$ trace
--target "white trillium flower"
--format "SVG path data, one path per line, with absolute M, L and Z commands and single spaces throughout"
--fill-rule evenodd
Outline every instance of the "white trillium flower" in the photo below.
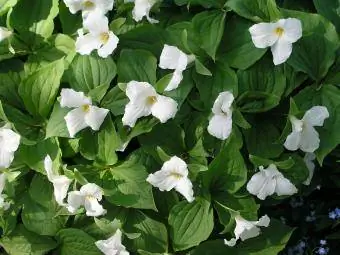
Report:
M 264 48 L 271 47 L 271 51 L 273 56 L 273 61 L 275 65 L 278 65 L 285 62 L 288 59 L 292 52 L 292 44 L 298 40 L 302 37 L 302 26 L 301 21 L 295 18 L 290 18 L 286 19 L 281 19 L 274 23 L 261 23 L 253 25 L 249 29 L 255 47 L 260 48 Z
M 97 107 L 92 105 L 92 102 L 90 98 L 85 96 L 83 92 L 77 92 L 72 89 L 62 89 L 61 94 L 61 98 L 60 103 L 61 107 L 76 108 L 72 110 L 64 117 L 69 133 L 72 138 L 81 130 L 87 127 L 91 127 L 95 131 L 99 130 L 109 110 L 102 108 Z
M 0 176 L 0 209 L 4 210 L 8 210 L 10 206 L 10 203 L 6 202 L 5 200 L 7 196 L 4 194 L 2 194 L 3 190 L 4 190 L 6 181 L 6 177 L 5 173 L 1 173 Z
M 278 171 L 276 165 L 270 164 L 266 169 L 262 166 L 259 167 L 260 171 L 254 174 L 247 184 L 247 188 L 248 192 L 252 194 L 257 196 L 260 200 L 265 200 L 267 196 L 269 196 L 275 193 L 279 196 L 286 195 L 292 195 L 298 192 L 296 187 L 288 179 L 284 177 L 282 173 Z
M 53 184 L 54 192 L 54 196 L 57 203 L 61 206 L 65 206 L 64 199 L 66 198 L 68 189 L 70 184 L 71 184 L 72 180 L 67 177 L 63 175 L 59 175 L 59 174 L 54 172 L 53 169 L 53 163 L 49 155 L 47 155 L 44 160 L 44 165 L 47 175 L 48 180 Z
M 165 44 L 160 57 L 159 67 L 163 69 L 168 69 L 175 70 L 171 79 L 169 83 L 165 89 L 165 91 L 170 91 L 177 88 L 182 80 L 183 78 L 183 74 L 182 76 L 183 71 L 187 68 L 187 65 L 193 61 L 195 57 L 193 56 L 195 55 L 188 55 L 176 47 Z
M 132 11 L 133 19 L 138 22 L 142 20 L 144 16 L 145 16 L 150 23 L 158 23 L 159 21 L 154 19 L 149 16 L 150 11 L 152 7 L 157 1 L 158 0 L 134 0 L 134 5 L 135 4 L 133 9 Z M 125 2 L 133 2 L 133 1 L 129 0 L 125 0 Z
M 84 16 L 91 12 L 99 12 L 104 15 L 105 14 L 109 11 L 113 9 L 114 1 L 115 0 L 64 0 L 65 5 L 69 8 L 70 12 L 73 14 L 77 13 L 78 11 L 82 11 Z
M 78 29 L 78 37 L 75 44 L 76 48 L 76 51 L 82 55 L 89 55 L 93 50 L 97 50 L 99 57 L 105 58 L 109 56 L 117 47 L 119 39 L 113 32 L 109 30 L 108 22 L 108 18 L 98 12 L 94 12 L 89 14 L 85 21 L 83 23 L 83 29 Z M 88 31 L 88 33 L 84 34 L 84 29 Z
M 227 91 L 220 93 L 215 101 L 212 109 L 213 115 L 214 116 L 210 119 L 209 124 L 207 129 L 210 135 L 211 135 L 219 139 L 223 140 L 227 139 L 230 135 L 232 130 L 232 107 L 231 107 L 234 100 L 234 98 L 233 94 Z
M 148 178 L 145 180 L 155 187 L 159 188 L 160 191 L 171 191 L 173 188 L 178 192 L 184 196 L 189 203 L 194 200 L 192 184 L 188 176 L 189 172 L 186 163 L 181 159 L 174 155 L 171 159 L 165 162 L 160 170 L 152 174 L 149 174 Z
M 20 144 L 20 135 L 19 135 L 13 131 L 6 125 L 0 128 L 0 169 L 8 168 L 11 164 L 14 158 L 14 154 L 15 152 L 18 148 Z
M 11 36 L 13 32 L 5 27 L 0 27 L 0 42 Z
M 121 237 L 122 239 L 122 233 L 120 229 L 117 229 L 114 235 L 108 239 L 106 240 L 100 240 L 95 242 L 95 244 L 102 253 L 106 255 L 129 255 L 129 253 L 130 252 L 126 251 L 126 247 L 122 244 Z
M 79 191 L 72 191 L 68 193 L 67 203 L 68 201 L 67 209 L 68 209 L 70 213 L 75 213 L 78 209 L 79 207 L 84 206 L 86 211 L 86 215 L 96 217 L 102 215 L 106 214 L 106 210 L 98 202 L 102 200 L 103 193 L 102 189 L 97 185 L 93 183 L 88 183 L 81 187 Z
M 177 107 L 178 105 L 176 101 L 169 97 L 163 96 L 158 94 L 154 88 L 149 83 L 145 82 L 130 81 L 127 85 L 126 90 L 126 94 L 130 101 L 126 106 L 124 115 L 122 119 L 123 124 L 128 126 L 133 127 L 138 119 L 142 117 L 152 115 L 158 119 L 163 123 L 167 122 L 169 119 L 174 118 L 177 112 Z
M 314 174 L 315 167 L 315 163 L 313 162 L 316 158 L 315 154 L 313 153 L 306 153 L 304 157 L 304 161 L 309 171 L 309 175 L 307 179 L 302 183 L 305 185 L 310 185 L 312 179 Z
M 294 151 L 300 148 L 302 151 L 311 153 L 319 148 L 320 141 L 318 132 L 313 128 L 316 126 L 323 126 L 324 120 L 329 117 L 329 113 L 326 107 L 322 106 L 314 106 L 306 112 L 301 120 L 297 119 L 295 116 L 291 116 L 290 120 L 292 124 L 292 133 L 288 135 L 284 144 L 284 147 L 289 150 Z
M 235 245 L 238 239 L 241 239 L 242 241 L 258 236 L 260 233 L 260 228 L 258 227 L 268 227 L 270 222 L 270 218 L 266 215 L 262 216 L 258 221 L 250 221 L 246 220 L 238 214 L 235 218 L 236 224 L 235 231 L 234 229 L 235 238 L 233 238 L 229 241 L 225 239 L 224 240 L 225 245 L 231 246 Z

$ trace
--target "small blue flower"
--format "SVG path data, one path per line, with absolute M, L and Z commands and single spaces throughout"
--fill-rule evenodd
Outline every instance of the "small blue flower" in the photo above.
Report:
M 335 208 L 334 212 L 335 212 L 338 218 L 340 218 L 340 208 L 336 207 L 338 208 Z
M 333 211 L 329 212 L 329 218 L 334 220 L 335 219 L 337 218 L 337 214 Z
M 320 240 L 320 245 L 324 246 L 325 245 L 327 244 L 327 241 L 325 240 Z
M 318 254 L 320 255 L 324 255 L 328 254 L 329 250 L 329 248 L 328 247 L 324 248 L 325 247 L 319 247 L 317 251 Z

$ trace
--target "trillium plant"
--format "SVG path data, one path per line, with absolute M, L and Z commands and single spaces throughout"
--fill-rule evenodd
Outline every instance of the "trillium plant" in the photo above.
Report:
M 181 254 L 185 255 L 230 254 L 248 255 L 337 254 L 339 231 L 340 91 L 340 26 L 339 3 L 335 0 L 292 1 L 287 0 L 7 0 L 0 3 L 0 254 L 17 255 L 126 255 L 130 254 L 151 255 Z

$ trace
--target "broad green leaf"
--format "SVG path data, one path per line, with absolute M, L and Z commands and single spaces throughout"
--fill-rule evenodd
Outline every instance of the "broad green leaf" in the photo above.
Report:
M 217 8 L 222 8 L 226 0 L 175 0 L 175 3 L 180 6 L 185 5 L 191 6 L 192 5 L 201 5 L 206 8 L 216 7 Z
M 61 59 L 44 66 L 25 77 L 21 82 L 18 90 L 21 97 L 27 109 L 31 114 L 35 116 L 39 116 L 43 118 L 47 117 L 52 108 L 58 92 L 62 76 L 64 72 L 64 61 L 65 60 Z
M 71 35 L 77 32 L 78 29 L 82 27 L 82 14 L 78 12 L 79 13 L 75 14 L 70 13 L 69 8 L 67 8 L 64 2 L 65 1 L 60 1 L 59 4 L 59 16 L 62 28 L 63 33 L 66 34 Z
M 282 155 L 284 156 L 280 159 L 279 165 L 278 163 L 277 166 L 279 169 L 279 171 L 283 173 L 285 177 L 292 181 L 295 184 L 300 184 L 303 182 L 307 179 L 309 175 L 309 171 L 303 159 L 303 158 L 296 154 L 290 154 L 286 155 Z M 283 168 L 285 165 L 282 163 L 286 163 L 286 166 L 288 166 L 289 166 L 289 162 L 290 158 L 294 163 L 291 167 L 285 169 Z
M 29 44 L 34 46 L 38 46 L 42 41 L 52 35 L 54 28 L 54 24 L 53 20 L 57 15 L 59 10 L 58 7 L 58 0 L 33 0 L 31 1 L 19 1 L 14 7 L 10 15 L 10 24 L 15 30 L 19 32 L 21 38 L 25 40 Z
M 213 211 L 210 202 L 204 199 L 200 198 L 196 198 L 196 200 L 191 203 L 184 201 L 181 202 L 172 208 L 169 215 L 170 235 L 173 242 L 173 247 L 175 251 L 185 250 L 192 247 L 197 245 L 206 240 L 210 235 L 212 231 L 214 226 Z
M 106 58 L 102 58 L 96 55 L 81 55 L 77 54 L 74 58 L 66 74 L 67 79 L 71 87 L 72 88 L 77 91 L 81 91 L 85 93 L 89 93 L 92 90 L 101 85 L 109 85 L 114 77 L 116 76 L 116 67 L 115 63 L 111 57 Z
M 143 50 L 131 50 L 126 49 L 121 51 L 119 59 L 117 64 L 118 70 L 118 82 L 123 82 L 127 83 L 133 80 L 141 82 L 147 82 L 152 85 L 156 85 L 156 79 L 157 59 L 150 52 Z
M 14 232 L 7 236 L 3 236 L 0 240 L 1 245 L 9 255 L 44 255 L 49 251 L 57 247 L 57 243 L 53 239 L 49 237 L 41 236 L 29 231 L 22 225 L 18 225 Z
M 60 255 L 100 255 L 101 253 L 97 247 L 95 245 L 95 239 L 83 231 L 79 229 L 70 228 L 64 229 L 63 229 L 57 233 L 57 239 L 59 240 L 60 246 Z
M 19 0 L 0 0 L 0 16 L 4 15 L 11 7 L 15 6 L 18 1 Z
M 56 101 L 53 109 L 49 119 L 46 126 L 46 138 L 55 137 L 69 137 L 69 133 L 67 128 L 66 123 L 64 118 L 66 115 L 70 110 L 69 108 L 62 108 L 59 103 L 60 102 Z
M 0 97 L 1 101 L 2 101 L 17 108 L 23 108 L 23 104 L 17 90 L 18 90 L 18 86 L 20 83 L 22 77 L 20 73 L 16 72 L 12 72 L 11 71 L 4 73 L 0 73 Z
M 236 16 L 232 16 L 230 20 L 227 21 L 222 42 L 223 47 L 221 47 L 221 51 L 222 55 L 218 56 L 218 59 L 222 59 L 226 61 L 231 67 L 240 69 L 244 70 L 250 67 L 264 55 L 267 49 L 256 48 L 253 43 L 249 32 L 249 28 L 251 27 L 252 23 L 245 19 Z
M 255 22 L 266 22 L 275 21 L 280 18 L 280 13 L 276 5 L 275 0 L 228 0 L 226 5 L 239 15 L 243 17 L 251 20 Z
M 208 55 L 215 59 L 216 52 L 222 38 L 223 33 L 224 29 L 225 21 L 226 14 L 219 10 L 214 11 L 208 11 L 202 12 L 198 14 L 193 18 L 192 23 L 195 31 L 199 37 L 201 41 L 201 48 L 205 50 Z
M 106 94 L 101 103 L 101 107 L 105 108 L 110 110 L 112 114 L 116 116 L 124 114 L 125 105 L 127 104 L 129 100 L 128 99 L 125 94 L 125 92 L 121 90 L 118 86 L 115 86 Z
M 325 17 L 333 23 L 339 32 L 340 32 L 340 1 L 336 0 L 313 0 L 316 10 L 317 8 L 318 13 Z

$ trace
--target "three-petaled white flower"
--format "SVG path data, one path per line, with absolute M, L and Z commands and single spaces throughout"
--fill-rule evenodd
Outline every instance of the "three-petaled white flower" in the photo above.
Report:
M 87 127 L 91 127 L 95 131 L 99 130 L 100 127 L 109 111 L 109 110 L 102 108 L 97 107 L 92 105 L 92 102 L 90 98 L 85 96 L 83 92 L 77 92 L 72 89 L 62 89 L 61 94 L 61 98 L 60 103 L 61 107 L 76 108 L 67 113 L 67 114 L 64 118 L 66 122 L 67 128 L 71 137 L 74 137 L 76 133 L 83 129 Z
M 88 183 L 81 187 L 79 191 L 72 191 L 68 193 L 67 204 L 67 208 L 69 212 L 74 213 L 78 210 L 79 207 L 84 206 L 86 211 L 86 215 L 95 217 L 106 214 L 106 210 L 97 202 L 102 200 L 103 192 L 101 188 L 97 185 L 93 183 Z
M 154 88 L 149 83 L 145 82 L 130 81 L 127 85 L 126 90 L 126 94 L 130 101 L 126 106 L 125 109 L 124 115 L 122 119 L 123 124 L 128 126 L 133 127 L 138 119 L 142 117 L 152 115 L 158 119 L 163 123 L 167 122 L 169 119 L 174 118 L 177 112 L 177 107 L 178 105 L 176 101 L 169 97 L 163 96 L 158 94 Z
M 210 134 L 215 137 L 219 139 L 223 140 L 227 139 L 230 135 L 232 130 L 232 107 L 231 107 L 234 100 L 234 98 L 233 94 L 227 91 L 220 93 L 215 101 L 212 109 L 213 115 L 214 116 L 210 119 L 209 124 L 207 129 L 209 133 Z
M 159 21 L 154 19 L 149 16 L 150 11 L 153 6 L 157 1 L 158 0 L 125 0 L 125 2 L 134 2 L 134 7 L 132 11 L 133 19 L 138 22 L 142 20 L 144 16 L 145 16 L 150 23 L 158 23 Z
M 110 239 L 104 240 L 100 240 L 95 242 L 95 244 L 98 248 L 101 251 L 106 255 L 129 255 L 129 253 L 130 252 L 126 251 L 126 247 L 122 244 L 121 237 L 122 237 L 122 233 L 120 229 L 117 229 L 114 235 L 109 238 Z
M 8 197 L 4 194 L 2 194 L 3 191 L 5 187 L 6 179 L 5 173 L 1 173 L 0 176 L 0 208 L 1 210 L 5 210 L 9 209 L 10 205 L 10 203 L 5 201 L 5 199 Z
M 0 27 L 0 42 L 7 38 L 11 36 L 13 32 L 5 27 Z
M 284 147 L 289 150 L 294 151 L 300 148 L 302 151 L 311 153 L 319 148 L 320 141 L 318 132 L 315 130 L 314 126 L 323 126 L 325 119 L 329 118 L 329 113 L 326 107 L 322 106 L 314 106 L 306 112 L 301 120 L 298 119 L 294 116 L 290 116 L 290 120 L 292 125 L 292 133 L 288 135 L 284 144 Z
M 64 0 L 65 4 L 69 9 L 72 14 L 74 14 L 78 12 L 78 11 L 82 11 L 83 12 L 83 16 L 85 16 L 91 12 L 98 12 L 102 14 L 103 15 L 107 13 L 109 11 L 113 9 L 114 1 L 115 0 Z
M 163 190 L 169 191 L 173 189 L 173 188 L 178 192 L 184 196 L 189 203 L 194 200 L 192 184 L 188 176 L 189 170 L 188 172 L 187 164 L 181 159 L 174 155 L 171 159 L 165 162 L 160 170 L 154 173 L 149 175 L 146 180 L 152 185 L 159 188 L 160 191 L 165 191 Z
M 14 158 L 14 154 L 17 149 L 18 149 L 20 142 L 20 135 L 19 135 L 10 129 L 8 125 L 6 125 L 0 128 L 0 169 L 7 168 L 10 166 Z
M 262 166 L 259 167 L 260 171 L 254 174 L 247 184 L 247 188 L 248 192 L 252 194 L 257 196 L 258 198 L 262 200 L 266 199 L 266 197 L 271 195 L 275 193 L 279 196 L 286 195 L 290 195 L 294 194 L 298 191 L 296 187 L 288 179 L 284 177 L 282 173 L 278 171 L 276 165 L 270 164 L 266 169 Z
M 268 227 L 270 222 L 270 218 L 266 215 L 262 216 L 258 221 L 251 221 L 245 220 L 242 216 L 238 215 L 235 218 L 236 224 L 235 231 L 234 229 L 235 238 L 230 239 L 229 241 L 225 239 L 224 240 L 225 245 L 231 246 L 235 245 L 238 239 L 244 240 L 258 236 L 260 233 L 260 226 L 263 227 Z
M 274 23 L 261 23 L 253 25 L 249 29 L 255 47 L 260 48 L 264 48 L 271 47 L 271 51 L 273 56 L 273 61 L 275 65 L 278 65 L 285 62 L 288 59 L 292 52 L 292 44 L 298 40 L 302 37 L 302 26 L 301 21 L 295 18 L 290 18 L 286 19 L 281 19 Z
M 194 55 L 188 55 L 176 47 L 165 44 L 160 57 L 159 67 L 163 69 L 169 69 L 174 70 L 173 76 L 172 77 L 169 83 L 165 89 L 165 91 L 170 91 L 177 88 L 182 80 L 183 78 L 182 72 L 183 74 L 183 72 L 186 68 L 188 64 L 194 60 Z
M 48 180 L 53 184 L 54 192 L 54 196 L 57 203 L 61 206 L 65 206 L 64 199 L 66 198 L 68 189 L 70 184 L 71 184 L 72 180 L 67 177 L 63 175 L 59 175 L 59 173 L 55 173 L 53 169 L 53 163 L 49 155 L 47 155 L 44 160 L 44 165 L 47 175 Z
M 98 12 L 90 13 L 83 23 L 83 28 L 78 30 L 78 37 L 75 44 L 76 48 L 76 51 L 82 55 L 89 55 L 93 50 L 97 50 L 99 57 L 105 58 L 109 56 L 117 47 L 119 39 L 113 32 L 109 30 L 108 22 L 108 18 Z M 84 29 L 85 29 L 89 32 L 84 35 Z
M 314 174 L 315 167 L 315 163 L 313 162 L 316 158 L 316 155 L 313 153 L 306 153 L 304 157 L 304 161 L 309 171 L 309 175 L 305 181 L 302 183 L 305 185 L 310 185 L 312 179 Z

